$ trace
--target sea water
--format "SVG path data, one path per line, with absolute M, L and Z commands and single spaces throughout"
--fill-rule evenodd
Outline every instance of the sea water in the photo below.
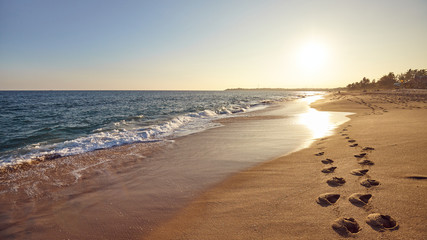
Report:
M 258 110 L 278 101 L 286 101 L 315 94 L 311 92 L 269 91 L 1 91 L 0 96 L 0 165 L 12 164 L 38 157 L 51 154 L 66 156 L 137 142 L 169 141 L 177 137 L 198 132 L 222 125 L 212 120 L 235 116 L 250 111 Z

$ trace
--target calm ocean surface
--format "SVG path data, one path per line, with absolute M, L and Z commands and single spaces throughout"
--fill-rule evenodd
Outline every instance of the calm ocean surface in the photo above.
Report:
M 99 149 L 137 142 L 163 141 L 205 130 L 220 125 L 212 121 L 216 119 L 234 116 L 239 113 L 265 108 L 270 102 L 291 100 L 303 96 L 314 95 L 310 92 L 263 91 L 257 92 L 232 91 L 89 91 L 2 91 L 0 95 L 0 165 L 14 163 L 49 154 L 57 153 L 63 156 L 82 153 Z

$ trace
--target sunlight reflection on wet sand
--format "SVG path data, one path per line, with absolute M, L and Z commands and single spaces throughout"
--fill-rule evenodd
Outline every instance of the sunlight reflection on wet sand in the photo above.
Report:
M 314 140 L 315 139 L 329 135 L 330 131 L 334 129 L 337 126 L 331 121 L 330 116 L 331 118 L 331 113 L 327 112 L 322 112 L 315 110 L 317 109 L 310 108 L 307 112 L 300 115 L 299 118 L 299 123 L 300 123 L 306 126 L 312 132 L 313 136 Z
M 339 125 L 348 120 L 345 116 L 353 114 L 351 113 L 343 113 L 333 112 L 319 111 L 313 108 L 309 108 L 306 112 L 299 115 L 298 123 L 306 126 L 312 133 L 312 138 L 315 139 L 328 136 L 332 134 L 332 130 L 333 130 Z M 314 96 L 303 99 L 308 105 L 314 102 L 323 98 L 323 95 L 317 95 L 319 96 Z

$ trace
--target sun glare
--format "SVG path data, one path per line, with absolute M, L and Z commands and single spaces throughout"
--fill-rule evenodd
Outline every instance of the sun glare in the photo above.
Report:
M 302 70 L 307 71 L 317 71 L 321 69 L 325 66 L 328 56 L 328 52 L 326 47 L 320 43 L 316 42 L 308 42 L 301 47 L 298 53 L 298 63 Z

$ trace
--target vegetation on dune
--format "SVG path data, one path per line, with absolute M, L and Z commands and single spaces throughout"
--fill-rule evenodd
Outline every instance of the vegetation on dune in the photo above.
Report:
M 376 80 L 375 79 L 371 80 L 365 77 L 361 81 L 352 83 L 347 85 L 347 90 L 357 90 L 380 89 L 407 88 L 414 89 L 427 89 L 427 70 L 423 69 L 417 70 L 419 69 L 409 69 L 407 72 L 396 75 L 392 72 L 388 74 L 381 77 L 380 79 Z

